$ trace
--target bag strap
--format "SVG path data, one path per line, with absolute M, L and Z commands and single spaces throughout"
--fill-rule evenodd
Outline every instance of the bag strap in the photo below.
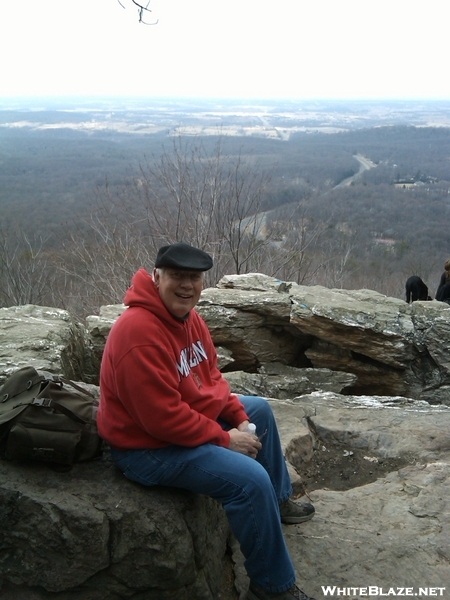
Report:
M 82 393 L 96 400 L 96 398 L 94 394 L 88 390 L 76 384 L 73 381 L 60 377 L 55 381 L 59 381 L 65 384 L 71 385 L 73 388 Z
M 23 367 L 10 376 L 4 384 L 0 388 L 1 395 L 0 402 L 5 402 L 31 389 L 33 386 L 43 382 L 53 382 L 59 384 L 66 384 L 71 386 L 78 391 L 96 400 L 95 395 L 87 389 L 83 388 L 70 380 L 44 371 L 39 371 L 32 367 Z
M 64 414 L 71 419 L 81 424 L 95 423 L 95 419 L 84 419 L 75 413 L 65 406 L 58 402 L 50 398 L 41 397 L 39 398 L 33 398 L 31 402 L 17 404 L 14 408 L 21 406 L 27 406 L 31 405 L 44 408 L 47 407 L 54 409 Z

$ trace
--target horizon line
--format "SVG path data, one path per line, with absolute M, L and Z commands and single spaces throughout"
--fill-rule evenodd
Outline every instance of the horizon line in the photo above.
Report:
M 345 96 L 328 97 L 324 96 L 281 96 L 277 97 L 263 96 L 225 96 L 215 95 L 207 96 L 187 95 L 124 93 L 89 93 L 60 94 L 43 93 L 29 94 L 8 94 L 4 95 L 0 94 L 0 101 L 17 100 L 25 101 L 42 100 L 42 99 L 51 100 L 90 99 L 108 99 L 165 100 L 192 101 L 251 102 L 257 101 L 262 102 L 364 102 L 412 102 L 435 101 L 450 101 L 450 97 L 434 96 L 409 96 L 405 97 L 393 96 L 363 96 L 359 97 Z

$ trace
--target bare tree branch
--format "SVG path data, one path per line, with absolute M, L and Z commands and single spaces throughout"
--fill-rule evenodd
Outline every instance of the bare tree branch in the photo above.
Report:
M 145 15 L 152 12 L 150 8 L 148 8 L 150 4 L 150 0 L 148 0 L 148 1 L 145 5 L 135 0 L 131 0 L 131 1 L 138 9 L 139 19 L 139 23 L 142 23 L 146 25 L 155 25 L 159 22 L 158 18 L 155 22 L 149 23 L 145 21 Z M 125 9 L 126 7 L 122 4 L 121 0 L 118 0 L 118 3 Z
M 0 306 L 52 303 L 55 278 L 55 271 L 51 254 L 44 249 L 49 238 L 44 238 L 38 235 L 34 236 L 29 236 L 21 230 L 13 232 L 0 229 Z

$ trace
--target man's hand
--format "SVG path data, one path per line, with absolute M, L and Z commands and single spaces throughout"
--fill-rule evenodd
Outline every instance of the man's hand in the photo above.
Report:
M 237 429 L 242 432 L 247 430 L 248 427 L 250 422 L 248 421 L 250 420 L 246 420 L 242 422 L 237 426 Z
M 247 432 L 240 431 L 235 428 L 230 430 L 229 429 L 230 440 L 229 449 L 246 455 L 252 458 L 256 458 L 259 450 L 261 449 L 262 445 L 256 436 Z

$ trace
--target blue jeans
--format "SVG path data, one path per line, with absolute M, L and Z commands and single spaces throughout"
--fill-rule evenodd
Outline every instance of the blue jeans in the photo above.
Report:
M 294 568 L 286 546 L 280 521 L 279 504 L 288 499 L 292 492 L 292 486 L 286 466 L 272 409 L 265 399 L 242 395 L 240 398 L 251 421 L 256 424 L 256 431 L 259 436 L 267 429 L 267 433 L 262 441 L 262 448 L 255 459 L 229 449 L 211 444 L 206 444 L 193 448 L 172 445 L 159 449 L 120 451 L 112 448 L 113 460 L 126 477 L 145 486 L 162 485 L 185 489 L 214 498 L 223 505 L 232 530 L 239 542 L 245 559 L 245 566 L 250 579 L 268 592 L 280 593 L 290 588 L 295 582 Z M 229 424 L 221 423 L 224 429 L 230 429 Z

